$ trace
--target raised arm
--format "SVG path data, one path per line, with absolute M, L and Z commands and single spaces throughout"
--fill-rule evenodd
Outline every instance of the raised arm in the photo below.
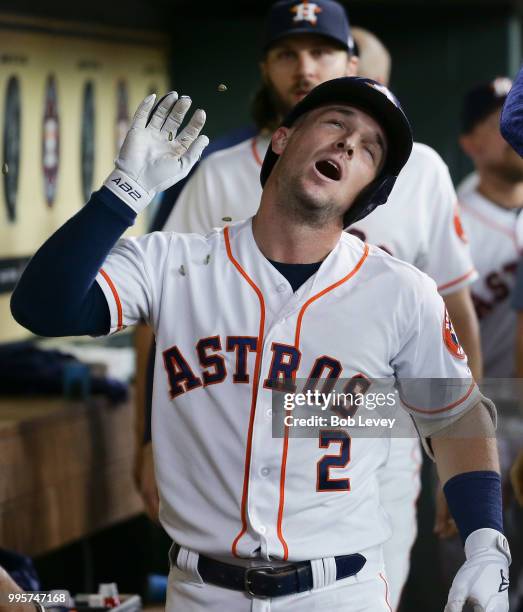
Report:
M 135 216 L 148 205 L 156 193 L 169 187 L 186 176 L 208 143 L 207 137 L 199 135 L 205 121 L 205 111 L 197 110 L 185 128 L 176 134 L 191 104 L 190 98 L 171 92 L 154 108 L 155 95 L 149 96 L 140 104 L 118 156 L 115 169 L 98 192 L 93 195 L 87 205 L 46 241 L 29 263 L 12 295 L 11 310 L 14 317 L 19 323 L 34 333 L 49 336 L 78 335 L 86 334 L 99 335 L 109 332 L 109 316 L 106 302 L 95 280 L 103 263 L 122 234 L 134 222 Z

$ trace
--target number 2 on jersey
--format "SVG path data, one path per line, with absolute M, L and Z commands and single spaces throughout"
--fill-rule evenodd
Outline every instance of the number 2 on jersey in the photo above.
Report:
M 339 444 L 339 454 L 325 455 L 317 464 L 317 491 L 321 492 L 330 491 L 350 491 L 350 479 L 346 478 L 331 478 L 330 473 L 331 469 L 346 467 L 350 461 L 351 439 L 347 432 L 341 430 L 321 430 L 319 436 L 319 448 L 328 448 L 331 444 L 335 443 Z

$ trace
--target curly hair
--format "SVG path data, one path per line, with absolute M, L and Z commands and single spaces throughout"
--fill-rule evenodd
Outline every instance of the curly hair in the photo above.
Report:
M 275 95 L 268 84 L 262 82 L 257 89 L 251 102 L 250 108 L 251 116 L 258 130 L 268 130 L 273 131 L 278 127 L 280 116 L 275 99 Z

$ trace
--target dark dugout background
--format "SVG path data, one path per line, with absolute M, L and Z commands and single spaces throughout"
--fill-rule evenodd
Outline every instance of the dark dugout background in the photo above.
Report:
M 341 0 L 348 10 L 351 22 L 375 32 L 391 51 L 393 61 L 391 86 L 402 102 L 414 128 L 415 138 L 434 147 L 449 165 L 456 181 L 470 169 L 457 146 L 459 108 L 463 93 L 474 83 L 502 75 L 514 76 L 521 59 L 521 19 L 523 3 L 519 0 Z M 168 34 L 172 45 L 172 84 L 177 90 L 190 94 L 208 113 L 208 134 L 212 137 L 249 122 L 248 103 L 258 83 L 258 49 L 264 15 L 272 0 L 198 0 L 119 0 L 110 4 L 98 0 L 73 6 L 61 0 L 51 0 L 43 5 L 35 0 L 0 2 L 0 10 L 26 15 L 51 17 L 116 26 L 153 29 Z M 216 88 L 219 83 L 226 83 L 229 91 L 220 95 Z

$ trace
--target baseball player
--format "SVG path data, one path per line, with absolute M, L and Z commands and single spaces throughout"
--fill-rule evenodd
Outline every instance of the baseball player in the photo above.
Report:
M 205 147 L 203 111 L 197 111 L 184 129 L 177 132 L 191 101 L 172 92 L 153 110 L 154 96 L 147 97 L 138 109 L 111 175 L 86 206 L 43 245 L 27 266 L 10 303 L 14 317 L 33 332 L 46 335 L 111 333 L 145 319 L 154 328 L 157 343 L 153 398 L 153 441 L 160 496 L 160 520 L 173 541 L 166 608 L 185 611 L 303 610 L 390 611 L 380 546 L 390 533 L 387 516 L 381 511 L 376 476 L 389 451 L 389 437 L 361 438 L 344 427 L 321 429 L 317 438 L 272 437 L 271 409 L 280 389 L 295 389 L 296 381 L 361 377 L 399 381 L 403 405 L 415 421 L 429 453 L 435 458 L 447 498 L 465 545 L 467 560 L 459 570 L 450 591 L 447 612 L 461 611 L 467 599 L 480 611 L 506 612 L 510 553 L 502 531 L 500 480 L 493 427 L 495 407 L 479 394 L 435 283 L 417 269 L 342 231 L 384 204 L 413 147 L 409 124 L 392 93 L 370 79 L 343 77 L 317 86 L 290 112 L 273 136 L 259 175 L 264 189 L 256 217 L 202 235 L 159 232 L 136 239 L 117 240 L 157 192 L 185 176 Z M 431 384 L 430 394 L 414 392 L 405 382 L 412 379 L 452 379 L 452 384 Z
M 515 315 L 510 306 L 510 294 L 513 288 L 520 249 L 516 239 L 516 224 L 523 202 L 523 161 L 502 138 L 499 128 L 501 110 L 512 84 L 511 80 L 505 77 L 499 77 L 489 82 L 480 84 L 469 91 L 465 98 L 462 113 L 461 145 L 464 151 L 473 161 L 479 178 L 475 185 L 466 184 L 458 190 L 463 225 L 470 244 L 472 257 L 479 276 L 472 286 L 472 295 L 480 323 L 484 373 L 487 378 L 512 378 L 515 374 L 514 359 Z
M 338 3 L 329 0 L 317 2 L 319 10 L 313 19 L 298 0 L 284 0 L 273 5 L 268 17 L 261 68 L 264 86 L 255 106 L 260 132 L 240 143 L 209 155 L 199 166 L 183 189 L 165 226 L 166 230 L 206 233 L 213 228 L 251 216 L 256 212 L 261 194 L 258 177 L 262 160 L 270 139 L 269 125 L 276 115 L 274 108 L 288 111 L 315 85 L 333 76 L 354 75 L 359 68 L 353 53 L 352 35 L 345 11 Z M 412 153 L 392 192 L 388 205 L 356 223 L 348 230 L 363 240 L 379 246 L 395 256 L 414 265 L 431 276 L 437 283 L 467 354 L 473 357 L 473 375 L 480 378 L 479 335 L 468 287 L 476 275 L 467 244 L 459 223 L 456 196 L 447 167 L 435 150 L 416 142 Z M 380 473 L 383 506 L 392 519 L 393 535 L 385 546 L 385 559 L 390 586 L 390 599 L 393 610 L 397 608 L 403 586 L 408 576 L 410 551 L 417 533 L 416 504 L 420 486 L 421 453 L 416 437 L 394 438 L 387 466 Z M 380 52 L 378 44 L 370 45 L 375 49 L 372 67 L 367 62 L 366 44 L 369 36 L 359 31 L 359 52 L 365 64 L 361 68 L 386 77 L 390 73 L 389 56 Z M 151 505 L 154 501 L 152 461 L 144 461 L 142 484 Z M 266 99 L 278 101 L 269 106 Z

